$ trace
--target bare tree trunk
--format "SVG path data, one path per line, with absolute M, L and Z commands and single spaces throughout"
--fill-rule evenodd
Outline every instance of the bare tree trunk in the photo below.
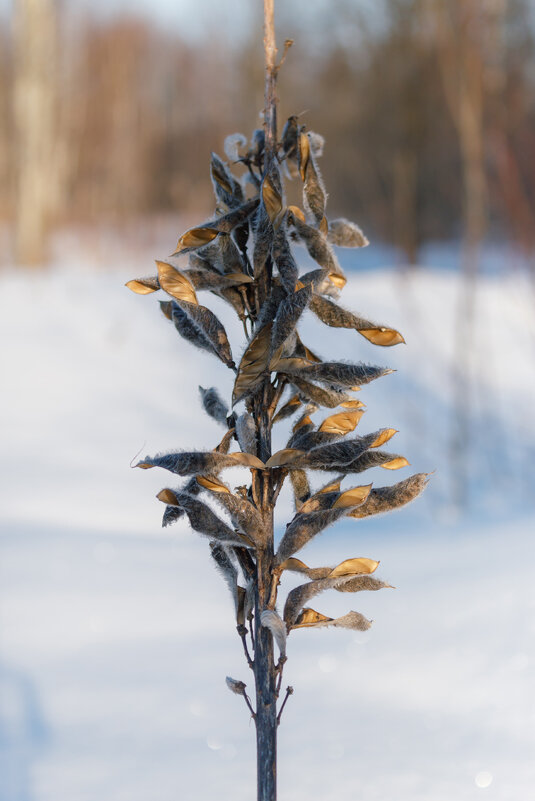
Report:
M 269 534 L 266 547 L 257 553 L 257 583 L 255 603 L 255 668 L 256 702 L 257 766 L 257 801 L 276 801 L 277 745 L 277 696 L 273 638 L 269 629 L 261 625 L 261 612 L 268 608 L 271 594 L 272 573 L 274 564 L 273 527 L 273 490 L 269 472 L 257 472 L 256 491 Z M 274 0 L 264 0 L 265 97 L 265 166 L 267 170 L 275 156 L 277 136 L 276 105 L 276 51 L 274 24 Z M 254 405 L 254 413 L 258 436 L 258 457 L 265 463 L 271 455 L 271 435 L 268 411 L 273 395 L 273 389 L 269 376 L 265 379 L 263 392 L 258 395 Z M 266 276 L 269 284 L 272 269 L 266 269 Z M 267 284 L 262 294 L 266 295 L 270 288 Z
M 462 281 L 456 312 L 453 380 L 454 384 L 453 402 L 455 418 L 450 447 L 451 459 L 452 493 L 454 504 L 459 507 L 467 505 L 469 470 L 468 459 L 472 409 L 472 374 L 474 351 L 476 296 L 481 244 L 484 236 L 486 219 L 486 187 L 483 116 L 484 94 L 484 56 L 481 43 L 475 36 L 475 21 L 480 6 L 473 0 L 458 8 L 450 9 L 435 0 L 430 7 L 434 9 L 438 43 L 438 54 L 445 93 L 458 134 L 462 166 L 464 230 L 462 264 Z
M 38 264 L 44 261 L 47 230 L 50 219 L 51 199 L 55 197 L 53 160 L 55 147 L 54 139 L 57 42 L 57 24 L 55 0 L 15 0 L 14 35 L 16 52 L 14 101 L 17 148 L 17 182 L 16 239 L 15 245 L 17 262 L 25 264 Z

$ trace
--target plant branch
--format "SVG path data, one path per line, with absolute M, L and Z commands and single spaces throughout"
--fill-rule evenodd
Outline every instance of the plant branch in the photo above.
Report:
M 278 714 L 277 719 L 277 725 L 279 725 L 280 724 L 281 716 L 288 699 L 293 693 L 294 691 L 292 686 L 288 686 L 286 689 L 286 694 Z
M 256 722 L 256 714 L 253 708 L 249 698 L 247 694 L 244 689 L 243 695 L 244 699 L 251 714 L 251 716 Z
M 247 627 L 241 623 L 237 628 L 238 633 L 242 641 L 245 657 L 247 662 L 250 669 L 254 671 L 254 662 L 250 655 L 248 647 L 246 638 L 248 631 Z

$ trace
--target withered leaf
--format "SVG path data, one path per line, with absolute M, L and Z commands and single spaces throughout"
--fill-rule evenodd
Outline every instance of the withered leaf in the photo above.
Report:
M 137 294 L 145 295 L 157 291 L 160 287 L 157 276 L 152 277 L 148 277 L 130 280 L 124 285 L 129 288 L 129 289 Z
M 187 231 L 179 238 L 175 252 L 171 255 L 175 255 L 174 256 L 192 249 L 200 248 L 214 240 L 218 236 L 219 232 L 216 228 L 206 227 L 201 227 L 193 228 Z
M 380 431 L 378 436 L 370 446 L 371 448 L 375 448 L 379 447 L 387 442 L 397 433 L 398 433 L 396 429 L 391 428 L 387 428 Z
M 301 612 L 292 628 L 292 629 L 309 626 L 313 626 L 319 623 L 332 622 L 333 619 L 318 612 L 310 608 L 304 608 Z
M 197 305 L 198 301 L 195 292 L 194 287 L 186 276 L 172 266 L 162 261 L 156 261 L 158 272 L 158 276 L 160 287 L 175 299 L 185 301 Z
M 272 455 L 266 464 L 266 468 L 272 468 L 295 464 L 297 462 L 304 456 L 303 451 L 291 448 L 281 450 Z
M 358 409 L 339 413 L 332 415 L 324 420 L 319 427 L 319 431 L 344 435 L 354 430 L 363 414 L 363 409 Z
M 363 486 L 355 487 L 342 492 L 333 505 L 333 508 L 354 508 L 364 503 L 368 497 L 371 490 L 371 484 Z
M 204 488 L 209 490 L 213 492 L 226 493 L 230 493 L 230 489 L 224 483 L 213 477 L 205 476 L 197 476 L 196 479 L 199 484 Z
M 298 138 L 299 170 L 302 181 L 305 181 L 307 168 L 310 156 L 310 143 L 307 134 L 303 131 L 301 131 Z
M 279 216 L 283 208 L 282 198 L 279 190 L 275 186 L 269 174 L 265 176 L 265 177 L 262 183 L 262 200 L 268 216 L 271 222 L 274 223 Z
M 345 576 L 361 574 L 369 574 L 374 572 L 379 565 L 379 562 L 365 557 L 358 558 L 352 558 L 345 560 L 334 568 L 332 570 L 329 575 L 329 578 L 334 578 L 340 576 Z

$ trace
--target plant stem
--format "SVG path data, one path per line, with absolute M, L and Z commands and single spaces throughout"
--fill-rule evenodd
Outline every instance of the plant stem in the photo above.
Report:
M 273 513 L 273 487 L 270 471 L 255 470 L 253 477 L 253 496 L 264 519 L 268 535 L 265 547 L 257 550 L 254 623 L 255 645 L 254 667 L 256 690 L 257 777 L 257 801 L 276 801 L 277 743 L 277 700 L 273 637 L 269 629 L 261 625 L 261 614 L 270 604 L 274 560 Z M 274 0 L 264 0 L 265 99 L 265 152 L 264 169 L 268 171 L 276 156 L 277 129 L 276 112 L 276 52 L 274 22 Z M 253 414 L 257 428 L 258 457 L 265 463 L 271 455 L 271 423 L 269 410 L 275 392 L 267 375 L 253 403 Z M 271 264 L 269 259 L 262 287 L 258 287 L 257 310 L 271 292 Z
M 277 51 L 275 38 L 274 17 L 274 0 L 264 0 L 264 40 L 265 62 L 265 163 L 266 170 L 275 153 L 277 137 L 276 94 L 276 78 L 277 74 L 276 59 Z

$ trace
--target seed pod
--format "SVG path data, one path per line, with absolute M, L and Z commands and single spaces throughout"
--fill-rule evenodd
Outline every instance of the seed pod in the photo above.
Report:
M 302 404 L 300 399 L 298 395 L 293 395 L 279 410 L 276 414 L 273 419 L 273 424 L 287 418 L 294 414 L 297 410 Z
M 310 302 L 310 307 L 320 320 L 331 327 L 346 328 L 354 329 L 374 345 L 391 346 L 405 341 L 401 334 L 394 329 L 379 326 L 340 307 L 332 301 L 314 294 Z
M 305 171 L 305 178 L 303 188 L 303 204 L 306 211 L 314 220 L 318 226 L 324 218 L 327 196 L 321 174 L 314 157 L 310 152 Z
M 226 682 L 227 686 L 234 694 L 241 695 L 245 695 L 246 685 L 243 681 L 239 681 L 231 677 L 226 677 Z
M 366 631 L 371 627 L 372 622 L 359 613 L 353 611 L 341 617 L 334 619 L 325 616 L 309 608 L 304 608 L 292 628 L 292 629 L 307 627 L 322 627 L 331 626 L 361 631 Z
M 137 294 L 149 294 L 160 289 L 159 281 L 157 276 L 153 276 L 144 278 L 134 279 L 129 281 L 124 285 Z
M 340 247 L 353 248 L 365 247 L 369 245 L 369 241 L 362 232 L 360 228 L 354 223 L 349 221 L 344 218 L 340 218 L 329 222 L 328 235 L 328 241 L 332 244 Z
M 197 480 L 200 485 L 207 490 L 218 503 L 229 513 L 233 526 L 245 534 L 249 540 L 257 545 L 264 543 L 266 538 L 266 532 L 263 518 L 253 504 L 244 497 L 233 494 L 225 484 L 212 477 L 198 476 Z
M 261 617 L 261 622 L 262 626 L 268 628 L 271 632 L 276 642 L 280 652 L 281 657 L 286 657 L 286 639 L 287 635 L 286 628 L 283 621 L 275 610 L 262 610 Z
M 228 408 L 220 396 L 216 388 L 212 387 L 208 389 L 199 386 L 199 390 L 201 395 L 203 407 L 207 414 L 220 423 L 225 426 L 227 425 L 227 418 L 229 414 Z
M 292 469 L 290 472 L 290 478 L 294 495 L 295 507 L 297 511 L 310 496 L 310 487 L 307 476 L 305 471 L 301 469 Z
M 147 457 L 135 466 L 144 469 L 149 469 L 155 467 L 161 467 L 179 475 L 217 474 L 222 470 L 229 467 L 244 466 L 263 470 L 264 466 L 261 461 L 252 455 L 243 453 L 225 454 L 212 451 L 205 452 L 194 451 L 176 453 L 160 454 L 154 457 Z
M 185 510 L 192 528 L 199 533 L 220 543 L 224 543 L 252 548 L 253 544 L 251 540 L 228 527 L 210 508 L 195 497 L 184 492 L 174 493 L 170 490 L 164 490 L 156 496 L 165 503 L 179 505 Z
M 234 365 L 227 335 L 223 326 L 216 316 L 206 307 L 181 300 L 177 300 L 172 312 L 173 320 L 178 331 L 187 339 L 198 347 L 210 351 L 229 367 L 233 369 Z
M 289 629 L 293 626 L 297 619 L 301 610 L 310 599 L 320 593 L 328 589 L 336 589 L 351 586 L 351 582 L 355 577 L 350 575 L 333 576 L 323 579 L 312 581 L 294 588 L 288 595 L 284 608 L 283 618 Z
M 293 332 L 303 312 L 306 308 L 311 297 L 311 287 L 304 287 L 286 296 L 279 305 L 278 310 L 273 323 L 270 353 L 271 356 L 279 349 Z
M 419 473 L 391 486 L 378 488 L 371 491 L 366 502 L 360 507 L 350 512 L 348 516 L 356 518 L 362 518 L 376 514 L 387 512 L 405 505 L 413 500 L 421 494 L 427 485 L 429 480 L 429 474 L 425 473 Z
M 229 161 L 238 161 L 240 157 L 239 154 L 239 148 L 244 148 L 247 144 L 247 139 L 242 133 L 234 133 L 226 137 L 224 141 L 224 151 Z
M 344 473 L 359 473 L 367 469 L 378 466 L 391 470 L 398 469 L 410 465 L 405 457 L 381 451 L 367 451 L 357 457 L 352 461 L 343 466 Z
M 389 369 L 362 363 L 356 364 L 348 364 L 341 362 L 331 362 L 311 363 L 303 359 L 294 358 L 290 359 L 280 359 L 276 365 L 277 372 L 282 372 L 289 375 L 296 375 L 306 380 L 315 380 L 329 385 L 349 388 L 366 384 L 393 371 Z
M 326 528 L 334 523 L 348 511 L 340 508 L 338 509 L 331 509 L 308 513 L 297 513 L 288 525 L 279 545 L 276 556 L 279 563 L 283 562 L 306 545 L 311 539 Z
M 343 273 L 338 263 L 338 261 L 331 246 L 324 237 L 321 232 L 303 222 L 295 215 L 291 214 L 288 219 L 293 225 L 298 238 L 305 244 L 309 254 L 319 265 L 330 273 Z
M 236 433 L 240 447 L 244 452 L 251 453 L 255 453 L 257 449 L 257 438 L 255 421 L 251 414 L 246 412 L 239 416 L 236 421 Z
M 308 401 L 312 401 L 324 407 L 333 408 L 351 400 L 351 395 L 334 388 L 323 388 L 301 378 L 296 375 L 292 375 L 290 379 L 292 383 L 298 391 L 300 396 Z
M 184 509 L 181 507 L 173 505 L 167 505 L 162 518 L 162 527 L 166 527 L 177 521 L 179 519 L 184 515 Z M 195 476 L 187 481 L 183 488 L 175 492 L 185 492 L 192 495 L 196 495 L 200 493 L 201 488 L 197 482 Z
M 215 541 L 210 542 L 211 555 L 215 563 L 217 568 L 228 587 L 234 600 L 236 612 L 238 611 L 238 572 L 232 560 L 230 553 L 224 545 Z
M 235 208 L 243 203 L 244 198 L 242 188 L 240 184 L 234 177 L 228 168 L 216 154 L 212 152 L 211 157 L 210 173 L 216 198 L 230 209 Z
M 298 267 L 293 256 L 287 234 L 287 225 L 284 219 L 274 235 L 271 253 L 273 261 L 279 273 L 283 285 L 287 292 L 293 292 L 298 278 Z

